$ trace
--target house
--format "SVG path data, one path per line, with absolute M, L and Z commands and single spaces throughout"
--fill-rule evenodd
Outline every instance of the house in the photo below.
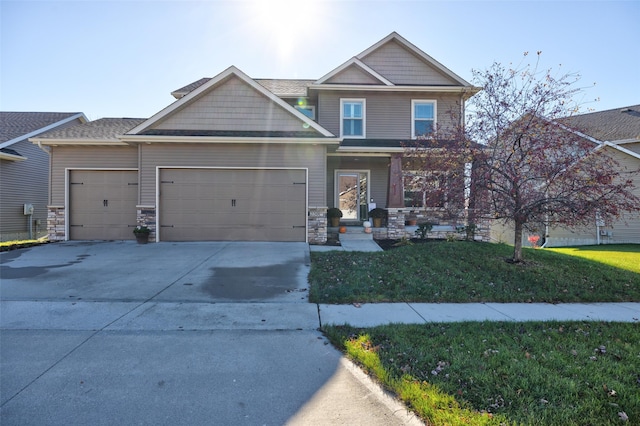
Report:
M 436 126 L 451 126 L 463 117 L 465 101 L 479 90 L 395 32 L 319 78 L 303 80 L 253 79 L 233 65 L 212 78 L 202 78 L 171 93 L 177 100 L 148 119 L 106 118 L 32 138 L 33 142 L 50 148 L 52 161 L 49 214 L 49 237 L 54 240 L 97 239 L 133 239 L 132 228 L 142 223 L 152 229 L 151 241 L 237 240 L 326 242 L 327 236 L 327 208 L 338 207 L 343 212 L 342 223 L 360 224 L 373 206 L 389 209 L 388 227 L 383 231 L 391 238 L 404 235 L 405 208 L 402 164 L 403 144 L 431 131 Z
M 596 153 L 610 155 L 617 161 L 621 177 L 632 180 L 635 187 L 634 194 L 640 197 L 640 105 L 578 115 L 562 120 L 562 124 L 569 130 L 592 143 Z M 570 246 L 623 243 L 640 243 L 640 212 L 628 212 L 625 216 L 618 221 L 607 223 L 594 217 L 591 226 L 574 228 L 548 226 L 544 229 L 536 230 L 535 234 L 542 237 L 538 243 L 548 247 Z M 491 230 L 491 240 L 496 241 L 513 242 L 513 231 L 511 227 L 496 223 Z M 523 236 L 523 245 L 532 245 L 528 241 L 529 234 Z
M 83 113 L 38 112 L 0 112 L 0 241 L 35 238 L 46 234 L 46 225 L 48 198 L 49 156 L 47 151 L 29 142 L 28 139 L 53 129 L 62 128 L 87 121 Z

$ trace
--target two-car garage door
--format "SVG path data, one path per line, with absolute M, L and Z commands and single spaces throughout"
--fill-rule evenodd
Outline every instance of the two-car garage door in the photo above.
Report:
M 161 168 L 159 182 L 159 207 L 158 216 L 160 240 L 167 241 L 306 241 L 306 169 L 245 169 Z

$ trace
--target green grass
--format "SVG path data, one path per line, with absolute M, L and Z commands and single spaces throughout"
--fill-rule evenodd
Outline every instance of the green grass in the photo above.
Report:
M 640 424 L 640 328 L 638 324 L 585 322 L 534 322 L 522 323 L 486 322 L 413 325 L 389 325 L 364 330 L 345 326 L 325 327 L 324 331 L 333 343 L 366 369 L 430 424 L 445 425 L 516 424 L 529 425 L 595 425 Z M 626 415 L 628 422 L 622 420 Z
M 454 242 L 434 241 L 375 253 L 347 252 L 312 252 L 312 265 L 310 275 L 310 301 L 318 303 L 388 302 L 532 302 L 607 302 L 640 301 L 640 272 L 634 269 L 640 265 L 640 245 L 625 245 L 624 252 L 611 246 L 599 246 L 600 250 L 577 250 L 581 253 L 598 254 L 597 261 L 579 257 L 572 251 L 567 255 L 558 249 L 523 249 L 525 262 L 518 264 L 507 263 L 513 249 L 509 245 L 458 241 Z M 624 268 L 619 265 L 604 264 L 602 258 L 621 257 L 619 253 L 624 254 Z
M 14 240 L 10 241 L 0 242 L 0 251 L 7 251 L 15 249 L 24 248 L 30 247 L 42 244 L 48 242 L 48 238 L 46 236 L 39 239 L 27 240 Z
M 612 245 L 588 246 L 563 248 L 552 248 L 547 250 L 555 252 L 588 259 L 618 268 L 623 269 L 640 274 L 640 245 L 624 244 Z

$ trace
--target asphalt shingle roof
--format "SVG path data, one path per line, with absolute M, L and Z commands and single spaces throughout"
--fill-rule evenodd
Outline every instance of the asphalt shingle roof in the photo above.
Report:
M 119 141 L 116 136 L 124 134 L 146 120 L 141 118 L 103 118 L 97 120 L 61 129 L 52 130 L 41 135 L 37 138 L 48 139 L 83 139 L 108 140 Z
M 57 112 L 0 112 L 0 143 L 5 142 L 38 130 L 57 122 L 78 114 L 78 112 L 65 113 Z
M 300 80 L 292 79 L 254 79 L 254 80 L 277 96 L 282 97 L 306 97 L 308 86 L 312 84 L 315 80 L 308 80 L 304 79 Z M 211 80 L 211 78 L 202 78 L 198 80 L 172 92 L 172 94 L 176 94 L 185 95 L 201 86 Z
M 611 142 L 636 138 L 640 139 L 640 105 L 632 106 L 578 115 L 564 119 L 563 123 L 574 129 L 586 134 L 598 140 Z

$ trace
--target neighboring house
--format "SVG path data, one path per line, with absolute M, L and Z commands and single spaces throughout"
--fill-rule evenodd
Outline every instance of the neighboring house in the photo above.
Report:
M 439 126 L 448 127 L 463 116 L 465 101 L 478 90 L 396 33 L 392 34 L 318 79 L 304 80 L 253 79 L 232 66 L 212 78 L 204 78 L 171 93 L 177 100 L 148 119 L 103 119 L 36 137 L 31 141 L 50 147 L 52 159 L 50 216 L 57 218 L 50 223 L 49 234 L 51 239 L 133 239 L 132 228 L 138 224 L 150 226 L 155 241 L 244 240 L 325 242 L 327 238 L 327 208 L 336 206 L 343 211 L 343 223 L 362 223 L 373 204 L 389 210 L 388 236 L 393 238 L 404 235 L 403 145 Z M 451 110 L 457 114 L 452 123 Z
M 48 197 L 47 191 L 49 178 L 49 156 L 47 151 L 29 142 L 28 139 L 39 135 L 50 130 L 86 122 L 86 117 L 81 113 L 35 112 L 0 112 L 0 240 L 4 241 L 39 237 L 46 234 L 46 228 Z M 28 205 L 34 207 L 31 215 L 30 211 Z
M 635 185 L 634 193 L 640 197 L 640 105 L 633 106 L 573 116 L 562 121 L 565 126 L 594 144 L 594 149 L 610 155 L 619 163 L 621 176 L 626 179 L 631 178 Z M 612 223 L 605 223 L 593 218 L 592 226 L 579 228 L 559 227 L 542 227 L 532 233 L 542 237 L 539 244 L 545 243 L 545 247 L 624 243 L 640 243 L 640 212 L 628 212 L 622 219 Z M 491 240 L 513 243 L 513 228 L 496 222 L 491 230 Z M 529 233 L 523 236 L 523 245 L 531 245 L 528 241 Z

